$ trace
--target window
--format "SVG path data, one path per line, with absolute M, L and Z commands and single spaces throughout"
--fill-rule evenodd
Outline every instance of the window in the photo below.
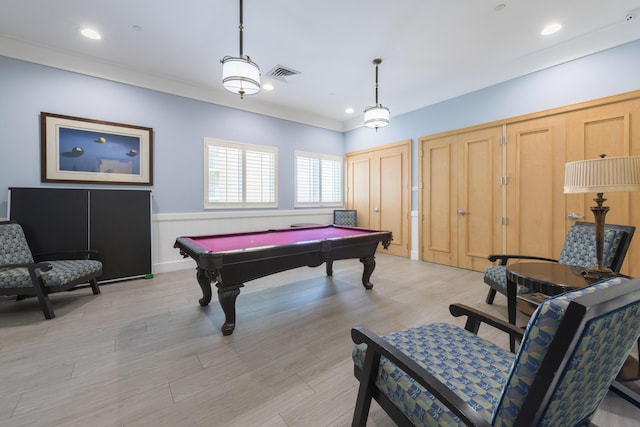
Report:
M 205 138 L 204 143 L 204 188 L 205 208 L 256 208 L 277 207 L 277 148 L 237 143 Z
M 342 206 L 342 158 L 338 156 L 325 155 L 295 151 L 295 207 L 318 206 Z

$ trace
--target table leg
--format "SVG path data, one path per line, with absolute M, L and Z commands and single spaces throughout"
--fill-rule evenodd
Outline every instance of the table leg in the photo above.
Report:
M 221 307 L 225 315 L 225 321 L 221 329 L 223 336 L 231 335 L 235 329 L 236 317 L 235 304 L 237 296 L 240 294 L 240 288 L 245 285 L 241 284 L 228 287 L 223 287 L 221 283 L 217 282 L 216 285 L 218 289 L 218 296 Z
M 360 258 L 360 262 L 364 264 L 364 269 L 362 279 L 363 286 L 367 289 L 372 289 L 374 285 L 370 282 L 370 278 L 376 266 L 375 256 Z
M 508 318 L 508 322 L 514 325 L 516 324 L 516 306 L 517 288 L 517 284 L 511 280 L 507 279 L 507 300 Z M 515 337 L 510 336 L 510 351 L 513 352 L 515 351 Z
M 326 272 L 327 276 L 332 276 L 333 274 L 333 267 L 332 269 L 333 264 L 333 260 L 327 260 L 326 263 Z
M 203 296 L 199 301 L 200 306 L 207 306 L 211 300 L 212 296 L 211 283 L 211 279 L 210 274 L 205 270 L 197 267 L 197 280 L 201 288 Z

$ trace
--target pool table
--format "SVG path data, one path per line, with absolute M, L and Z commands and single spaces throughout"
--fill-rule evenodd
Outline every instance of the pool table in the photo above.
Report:
M 212 297 L 211 281 L 216 285 L 219 301 L 225 315 L 225 321 L 221 329 L 224 336 L 232 334 L 235 327 L 235 302 L 245 282 L 269 275 L 303 266 L 317 267 L 326 262 L 326 274 L 332 276 L 332 261 L 357 257 L 364 266 L 362 282 L 366 290 L 373 287 L 369 280 L 375 267 L 375 252 L 380 241 L 386 250 L 392 239 L 392 232 L 353 227 L 325 225 L 227 234 L 178 237 L 174 245 L 184 257 L 190 257 L 197 262 L 197 280 L 204 296 L 198 301 L 202 307 L 208 305 Z

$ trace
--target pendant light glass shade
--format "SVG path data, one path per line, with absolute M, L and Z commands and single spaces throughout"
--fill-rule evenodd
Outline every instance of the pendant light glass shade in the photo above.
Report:
M 376 106 L 368 107 L 364 110 L 364 126 L 370 128 L 378 128 L 387 126 L 389 123 L 390 112 L 388 108 L 381 105 Z
M 377 58 L 372 61 L 375 66 L 375 104 L 376 105 L 364 108 L 364 126 L 368 128 L 372 128 L 376 130 L 379 128 L 389 125 L 390 110 L 386 107 L 382 106 L 382 104 L 378 102 L 378 67 L 382 60 Z
M 243 32 L 244 28 L 243 21 L 243 0 L 239 0 L 240 11 L 239 36 L 239 57 L 225 56 L 221 61 L 223 68 L 223 87 L 230 92 L 240 95 L 241 99 L 246 95 L 252 95 L 260 92 L 260 69 L 256 63 L 251 60 L 249 56 L 243 54 Z
M 260 70 L 257 64 L 251 61 L 250 57 L 234 57 L 228 56 L 222 59 L 223 71 L 223 87 L 232 93 L 239 94 L 241 98 L 245 95 L 252 95 L 260 92 Z

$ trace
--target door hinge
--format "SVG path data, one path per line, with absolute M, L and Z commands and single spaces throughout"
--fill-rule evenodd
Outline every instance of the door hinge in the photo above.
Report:
M 507 218 L 505 217 L 501 217 L 501 225 L 507 225 Z
M 501 176 L 500 179 L 500 184 L 503 185 L 507 185 L 507 176 Z
M 504 135 L 503 134 L 500 138 L 500 144 L 502 145 L 506 145 L 507 143 L 507 137 Z

